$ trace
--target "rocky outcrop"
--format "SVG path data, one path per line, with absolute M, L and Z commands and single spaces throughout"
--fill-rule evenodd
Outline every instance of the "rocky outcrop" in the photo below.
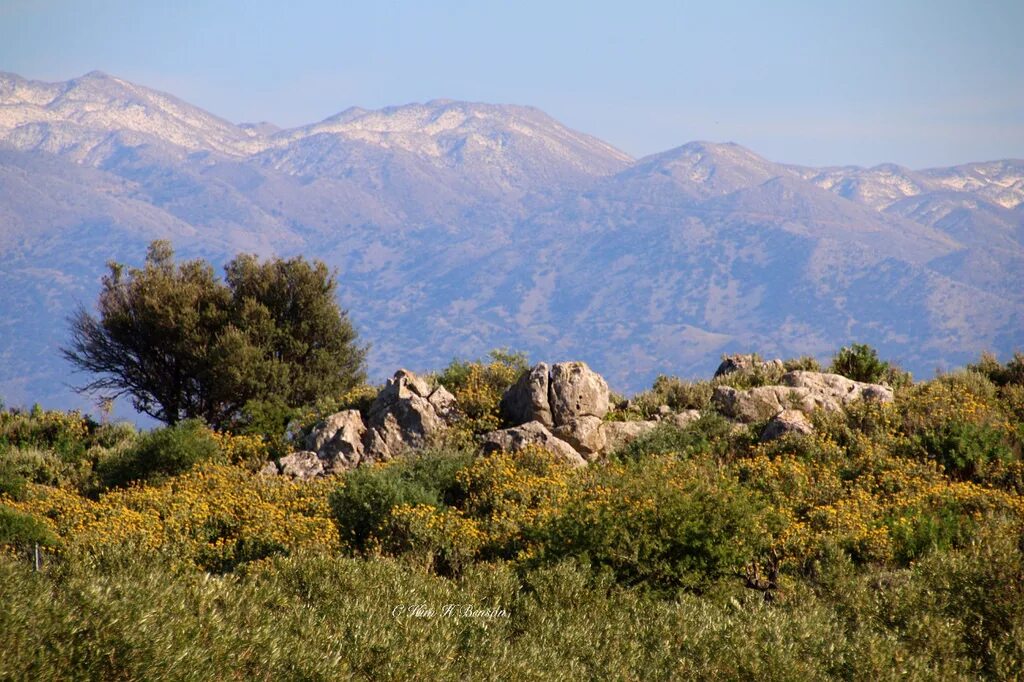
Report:
M 761 441 L 768 441 L 776 439 L 790 433 L 807 434 L 813 432 L 813 427 L 806 415 L 802 411 L 789 409 L 779 412 L 768 422 L 762 431 L 760 437 Z
M 873 400 L 885 403 L 892 402 L 894 398 L 893 390 L 886 385 L 858 382 L 837 374 L 803 371 L 793 371 L 784 375 L 781 381 L 783 385 L 807 390 L 808 394 L 823 408 L 835 410 L 845 406 L 856 400 Z
M 566 362 L 550 366 L 545 363 L 537 364 L 503 395 L 500 407 L 503 419 L 515 426 L 511 428 L 485 435 L 485 443 L 504 442 L 513 437 L 517 439 L 528 438 L 530 442 L 543 444 L 555 441 L 551 448 L 568 456 L 563 447 L 571 448 L 579 458 L 595 459 L 606 447 L 602 421 L 609 408 L 609 389 L 604 379 L 582 362 Z M 544 427 L 545 433 L 539 432 L 534 423 Z M 515 431 L 521 427 L 529 426 L 526 432 Z
M 388 460 L 409 450 L 424 447 L 446 429 L 457 414 L 455 398 L 442 385 L 432 390 L 426 381 L 405 369 L 398 371 L 387 383 L 368 410 L 366 422 L 367 431 L 363 441 L 364 453 L 369 460 Z
M 366 433 L 366 427 L 358 410 L 346 410 L 332 415 L 317 425 L 305 440 L 307 450 L 315 452 L 324 464 L 324 470 L 328 473 L 335 473 L 356 467 L 363 459 L 364 451 L 363 440 Z
M 665 421 L 672 424 L 678 428 L 683 429 L 699 419 L 701 415 L 700 411 L 695 409 L 689 409 L 676 413 L 672 413 L 661 417 L 660 421 Z
M 549 389 L 549 400 L 553 422 L 556 427 L 567 424 L 577 417 L 592 416 L 601 419 L 607 414 L 609 407 L 609 391 L 607 383 L 602 376 L 592 370 L 583 362 L 556 363 L 551 369 Z
M 763 386 L 742 390 L 726 386 L 716 386 L 712 398 L 713 405 L 725 416 L 747 423 L 769 419 L 784 410 L 793 409 L 809 414 L 816 409 L 837 411 L 857 400 L 875 400 L 881 402 L 890 402 L 894 399 L 892 389 L 884 385 L 856 382 L 840 375 L 807 371 L 792 371 L 782 376 L 780 385 Z
M 538 421 L 533 421 L 509 428 L 491 432 L 485 435 L 482 445 L 483 452 L 488 453 L 497 451 L 516 452 L 530 445 L 540 446 L 554 453 L 573 466 L 583 466 L 586 462 L 583 457 L 571 445 L 552 434 L 545 425 Z
M 765 386 L 742 390 L 727 386 L 716 386 L 712 396 L 712 402 L 718 411 L 727 417 L 746 423 L 766 420 L 786 409 L 798 409 L 805 412 L 813 411 L 816 405 L 806 389 L 781 386 Z
M 266 475 L 280 474 L 305 479 L 345 471 L 366 462 L 389 460 L 409 450 L 422 448 L 438 437 L 458 415 L 455 397 L 441 385 L 433 389 L 424 379 L 406 370 L 399 370 L 386 384 L 369 409 L 365 422 L 358 410 L 345 410 L 332 415 L 315 426 L 302 444 L 308 449 L 285 456 L 277 464 L 269 463 L 260 473 Z
M 521 424 L 536 420 L 549 428 L 554 426 L 549 401 L 550 367 L 545 363 L 539 363 L 523 376 L 503 395 L 500 405 L 500 414 L 505 421 L 512 424 Z

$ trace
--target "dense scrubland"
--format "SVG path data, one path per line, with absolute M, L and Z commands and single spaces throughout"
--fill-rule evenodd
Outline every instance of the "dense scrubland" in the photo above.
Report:
M 498 400 L 526 369 L 525 358 L 504 352 L 476 362 L 457 361 L 430 378 L 455 394 L 463 417 L 431 446 L 402 458 L 307 482 L 257 474 L 267 460 L 287 453 L 323 417 L 344 408 L 365 410 L 376 391 L 363 385 L 331 399 L 214 429 L 193 418 L 147 432 L 74 413 L 6 408 L 0 423 L 0 679 L 1014 679 L 1024 667 L 1024 354 L 1002 362 L 987 354 L 965 369 L 918 382 L 856 345 L 837 354 L 827 369 L 859 380 L 886 381 L 896 389 L 893 403 L 859 402 L 842 411 L 813 413 L 814 431 L 761 442 L 761 424 L 738 425 L 717 414 L 709 398 L 718 382 L 746 388 L 773 380 L 760 370 L 692 382 L 662 376 L 648 392 L 617 401 L 607 420 L 647 419 L 663 407 L 701 410 L 701 418 L 682 428 L 667 422 L 605 458 L 576 470 L 541 448 L 481 455 L 478 436 L 501 425 Z M 803 357 L 784 366 L 819 369 L 814 360 Z

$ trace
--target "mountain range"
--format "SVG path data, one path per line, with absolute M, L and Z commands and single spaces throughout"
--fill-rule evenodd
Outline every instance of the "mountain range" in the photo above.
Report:
M 338 269 L 340 300 L 370 348 L 370 376 L 378 380 L 398 368 L 431 369 L 502 346 L 525 351 L 536 360 L 585 359 L 623 393 L 642 389 L 659 373 L 704 377 L 724 352 L 755 351 L 774 356 L 812 355 L 825 359 L 841 345 L 864 341 L 920 377 L 973 359 L 986 348 L 1004 356 L 1024 346 L 1024 160 L 1008 159 L 917 171 L 895 165 L 813 168 L 772 162 L 737 144 L 694 142 L 637 160 L 595 137 L 571 130 L 535 108 L 438 100 L 371 111 L 353 107 L 318 123 L 284 130 L 268 123 L 232 124 L 178 98 L 95 71 L 67 82 L 43 83 L 0 72 L 0 395 L 10 405 L 89 406 L 68 387 L 78 381 L 56 351 L 68 339 L 66 317 L 78 304 L 93 305 L 107 260 L 139 264 L 151 239 L 170 238 L 180 257 L 202 256 L 220 264 L 241 252 L 315 257 Z

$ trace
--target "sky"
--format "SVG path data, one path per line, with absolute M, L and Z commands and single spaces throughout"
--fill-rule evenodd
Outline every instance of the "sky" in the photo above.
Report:
M 320 120 L 351 106 L 372 108 L 440 98 L 533 105 L 573 128 L 590 133 L 638 157 L 696 140 L 735 141 L 775 161 L 813 165 L 897 163 L 917 168 L 1024 155 L 1024 0 L 875 0 L 815 2 L 663 2 L 452 1 L 421 2 L 310 0 L 232 2 L 228 1 L 0 0 L 0 70 L 39 80 L 62 81 L 96 69 L 167 92 L 234 122 L 267 120 L 285 128 Z

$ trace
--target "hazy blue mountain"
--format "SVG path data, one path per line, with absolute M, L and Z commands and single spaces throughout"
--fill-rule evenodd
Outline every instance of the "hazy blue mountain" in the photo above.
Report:
M 269 123 L 235 125 L 165 94 L 97 72 L 63 83 L 42 83 L 0 73 L 0 394 L 11 404 L 86 405 L 67 386 L 75 381 L 56 353 L 66 338 L 66 317 L 77 304 L 93 304 L 106 260 L 139 263 L 151 238 L 171 238 L 182 257 L 201 255 L 221 263 L 239 251 L 319 257 L 340 270 L 341 298 L 371 348 L 371 375 L 378 379 L 402 365 L 425 370 L 502 345 L 527 351 L 538 360 L 585 359 L 625 392 L 643 388 L 658 373 L 707 375 L 722 352 L 755 350 L 772 355 L 827 354 L 852 341 L 868 342 L 920 375 L 974 358 L 984 348 L 1007 354 L 1024 342 L 1024 161 L 1006 160 L 916 171 L 898 166 L 810 168 L 774 163 L 739 145 L 694 142 L 637 161 L 598 139 L 570 130 L 535 108 L 438 100 L 371 111 L 353 108 L 312 125 L 283 130 Z

